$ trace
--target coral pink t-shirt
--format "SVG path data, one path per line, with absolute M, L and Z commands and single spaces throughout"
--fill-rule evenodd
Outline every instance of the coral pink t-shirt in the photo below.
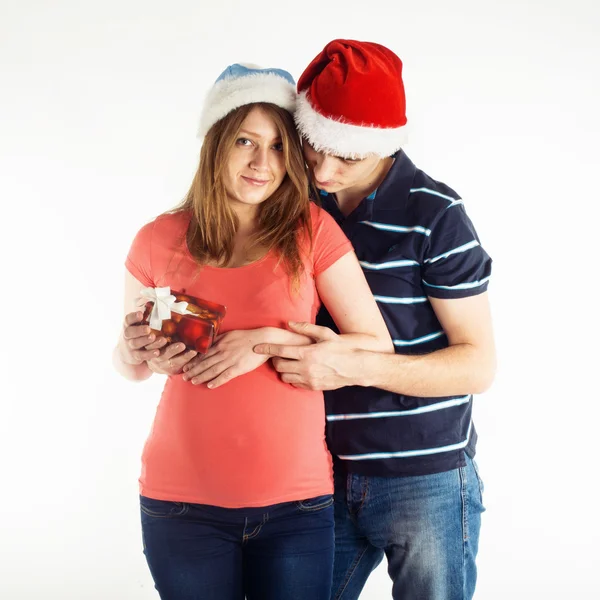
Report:
M 181 375 L 168 376 L 157 410 L 152 429 L 143 451 L 140 494 L 156 499 L 197 503 L 233 508 L 261 506 L 308 498 L 333 492 L 331 458 L 325 443 L 325 413 L 322 393 L 298 389 L 283 382 L 268 360 L 264 365 L 213 390 L 183 381 Z M 188 213 L 164 214 L 142 228 L 135 238 L 126 261 L 126 267 L 144 286 L 163 287 L 223 304 L 228 310 L 220 332 L 269 326 L 285 328 L 288 320 L 314 322 L 320 303 L 313 279 L 353 248 L 331 217 L 312 203 L 313 251 L 305 258 L 305 271 L 298 293 L 290 292 L 289 279 L 274 252 L 251 264 L 236 268 L 198 267 L 188 251 L 185 236 L 190 217 Z

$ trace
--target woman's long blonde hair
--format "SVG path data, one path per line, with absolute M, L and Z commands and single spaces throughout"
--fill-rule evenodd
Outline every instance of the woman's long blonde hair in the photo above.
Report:
M 189 251 L 198 264 L 202 265 L 211 262 L 224 267 L 230 263 L 233 253 L 234 237 L 238 224 L 238 220 L 228 200 L 223 177 L 230 153 L 237 139 L 243 122 L 251 110 L 257 106 L 274 121 L 281 137 L 287 174 L 280 186 L 258 209 L 258 230 L 252 240 L 252 248 L 275 249 L 293 283 L 297 284 L 303 269 L 301 236 L 308 233 L 308 241 L 312 243 L 308 176 L 300 141 L 293 119 L 289 112 L 275 105 L 267 103 L 255 103 L 240 107 L 213 125 L 204 139 L 200 155 L 200 163 L 189 192 L 177 211 L 190 211 L 192 216 L 186 238 Z

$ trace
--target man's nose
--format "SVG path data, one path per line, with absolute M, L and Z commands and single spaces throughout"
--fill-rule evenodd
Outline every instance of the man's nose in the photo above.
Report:
M 332 157 L 325 155 L 326 156 L 320 155 L 313 163 L 312 168 L 315 181 L 324 182 L 332 180 L 335 174 L 337 166 L 334 159 Z

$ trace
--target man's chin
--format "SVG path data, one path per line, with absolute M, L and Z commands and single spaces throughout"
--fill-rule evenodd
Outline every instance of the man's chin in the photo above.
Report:
M 316 187 L 320 190 L 329 193 L 333 193 L 339 190 L 341 187 L 338 183 L 332 182 L 334 183 L 325 183 L 315 182 Z

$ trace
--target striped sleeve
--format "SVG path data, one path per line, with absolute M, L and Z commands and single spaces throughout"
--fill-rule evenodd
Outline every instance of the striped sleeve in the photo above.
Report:
M 422 265 L 422 279 L 423 287 L 428 296 L 444 299 L 463 298 L 486 292 L 491 274 L 492 260 L 482 247 L 473 225 L 466 212 L 462 203 L 456 202 L 447 207 L 432 228 L 428 240 Z

